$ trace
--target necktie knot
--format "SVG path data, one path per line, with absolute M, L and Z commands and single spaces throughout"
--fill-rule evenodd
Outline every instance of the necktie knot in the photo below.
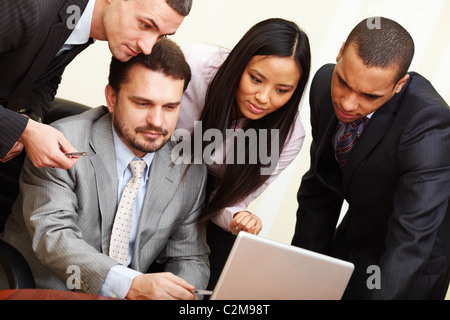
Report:
M 346 127 L 345 132 L 349 132 L 352 131 L 357 130 L 357 129 L 362 123 L 368 119 L 367 117 L 362 117 L 364 118 L 361 118 L 349 123 L 347 123 Z
M 130 168 L 132 172 L 133 176 L 133 178 L 139 178 L 139 180 L 142 176 L 146 167 L 146 164 L 144 160 L 137 160 L 135 161 L 131 161 L 130 164 Z
M 347 123 L 343 135 L 339 139 L 336 146 L 336 156 L 339 163 L 340 167 L 344 166 L 347 160 L 347 158 L 350 152 L 355 145 L 359 138 L 359 134 L 358 129 L 362 123 L 368 119 L 367 117 L 363 117 L 353 122 Z

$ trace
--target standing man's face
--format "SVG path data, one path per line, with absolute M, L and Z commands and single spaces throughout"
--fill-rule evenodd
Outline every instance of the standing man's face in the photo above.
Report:
M 337 62 L 332 79 L 332 99 L 336 116 L 339 120 L 345 123 L 354 121 L 370 114 L 378 109 L 391 99 L 395 93 L 399 93 L 409 77 L 410 76 L 406 75 L 396 83 L 397 69 L 395 66 L 385 68 L 367 67 L 357 53 L 355 49 L 354 45 L 348 45 L 344 53 L 343 46 L 337 58 Z
M 164 36 L 174 34 L 185 18 L 167 4 L 165 0 L 106 0 L 107 2 L 102 19 L 105 39 L 98 40 L 107 40 L 111 52 L 115 58 L 123 62 L 127 61 L 132 57 L 142 52 L 147 55 L 151 53 L 154 44 Z
M 111 114 L 114 128 L 120 138 L 134 153 L 138 157 L 142 157 L 147 153 L 154 152 L 160 149 L 170 138 L 177 125 L 184 86 L 184 80 L 178 80 L 159 72 L 153 71 L 139 64 L 135 64 L 128 72 L 127 78 L 120 86 L 119 92 L 115 92 L 108 84 L 105 91 L 108 108 Z

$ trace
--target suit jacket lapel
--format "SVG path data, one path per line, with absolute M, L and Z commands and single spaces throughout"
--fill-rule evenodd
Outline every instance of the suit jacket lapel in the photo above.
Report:
M 157 254 L 157 252 L 143 252 L 139 249 L 153 236 L 159 225 L 159 222 L 163 215 L 173 196 L 176 191 L 182 176 L 184 166 L 177 166 L 172 163 L 170 152 L 171 152 L 170 141 L 156 152 L 152 164 L 147 189 L 146 195 L 141 212 L 137 235 L 134 249 L 132 265 L 136 270 L 144 269 L 148 268 L 148 262 L 151 255 Z
M 364 130 L 362 135 L 349 156 L 346 164 L 343 169 L 343 177 L 344 195 L 348 187 L 352 177 L 356 169 L 360 163 L 377 145 L 384 137 L 389 129 L 396 113 L 400 105 L 399 101 L 401 98 L 401 94 L 396 94 L 392 99 L 374 113 L 368 124 Z
M 88 0 L 68 0 L 59 13 L 60 21 L 51 26 L 49 33 L 41 47 L 25 77 L 23 82 L 14 90 L 14 95 L 20 94 L 23 88 L 29 88 L 40 78 L 46 73 L 48 67 L 62 46 L 68 38 L 73 30 L 67 27 L 67 21 L 71 18 L 72 12 L 67 12 L 67 7 L 74 5 L 80 8 L 82 13 L 87 6 Z M 88 42 L 87 44 L 80 46 L 66 56 L 59 57 L 58 65 L 66 64 L 73 59 L 76 55 L 87 47 L 92 42 Z M 55 66 L 53 70 L 59 66 Z
M 338 166 L 334 154 L 334 149 L 331 142 L 335 133 L 338 122 L 335 116 L 333 106 L 330 100 L 328 109 L 323 112 L 320 120 L 318 136 L 321 138 L 318 143 L 315 167 L 317 171 L 317 176 L 319 180 L 333 190 L 337 195 L 342 195 L 342 186 L 341 171 Z
M 109 240 L 117 206 L 117 197 L 118 183 L 117 170 L 115 158 L 115 153 L 112 134 L 111 117 L 109 113 L 97 121 L 93 128 L 91 140 L 91 147 L 95 153 L 89 158 L 94 168 L 96 188 L 98 194 L 100 215 L 101 215 L 102 249 L 107 253 L 109 249 Z

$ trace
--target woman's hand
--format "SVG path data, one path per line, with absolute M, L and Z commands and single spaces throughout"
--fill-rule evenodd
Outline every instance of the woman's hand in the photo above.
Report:
M 230 228 L 232 233 L 236 235 L 241 231 L 245 231 L 257 235 L 261 231 L 262 227 L 262 223 L 259 217 L 247 211 L 240 211 L 235 214 L 233 219 L 230 224 Z

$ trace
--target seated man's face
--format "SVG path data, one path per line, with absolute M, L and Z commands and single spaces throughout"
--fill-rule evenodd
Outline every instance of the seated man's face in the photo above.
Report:
M 184 80 L 178 80 L 159 72 L 152 71 L 138 63 L 129 70 L 126 81 L 121 84 L 118 94 L 108 85 L 106 89 L 106 97 L 109 110 L 112 116 L 114 128 L 121 139 L 138 157 L 142 157 L 147 153 L 154 152 L 160 149 L 170 138 L 177 124 L 183 92 Z

